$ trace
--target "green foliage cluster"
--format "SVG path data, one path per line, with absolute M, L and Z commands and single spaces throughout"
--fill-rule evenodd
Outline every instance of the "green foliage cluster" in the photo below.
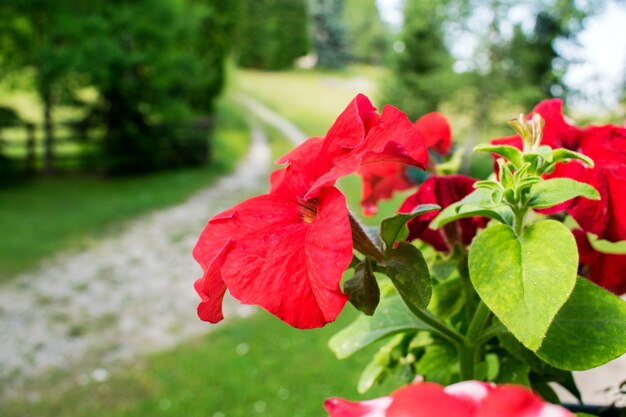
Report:
M 594 163 L 586 156 L 569 150 L 541 145 L 543 121 L 538 115 L 528 122 L 522 115 L 511 124 L 524 141 L 523 150 L 507 145 L 480 146 L 475 150 L 497 154 L 499 170 L 498 178 L 476 182 L 474 191 L 441 211 L 429 225 L 451 240 L 462 232 L 452 228 L 454 221 L 475 216 L 487 217 L 495 221 L 474 237 L 468 248 L 458 244 L 447 253 L 437 255 L 433 249 L 404 242 L 408 235 L 407 221 L 433 209 L 433 205 L 418 206 L 415 212 L 398 214 L 382 221 L 379 231 L 381 245 L 378 252 L 355 247 L 363 256 L 362 261 L 356 254 L 350 266 L 356 272 L 343 286 L 351 302 L 365 314 L 334 336 L 328 344 L 340 360 L 378 341 L 386 341 L 360 376 L 358 388 L 362 393 L 394 374 L 409 383 L 417 376 L 445 385 L 466 380 L 479 380 L 527 385 L 549 401 L 559 399 L 546 382 L 558 383 L 580 400 L 580 394 L 570 371 L 591 369 L 622 356 L 626 350 L 626 303 L 617 296 L 578 275 L 579 257 L 576 240 L 566 225 L 558 220 L 526 215 L 532 210 L 551 208 L 578 197 L 599 201 L 600 193 L 590 185 L 567 178 L 543 179 L 560 161 L 579 160 L 592 167 Z
M 435 109 L 455 91 L 464 91 L 474 98 L 463 104 L 465 113 L 472 114 L 476 134 L 488 120 L 492 107 L 498 99 L 529 108 L 545 97 L 565 97 L 568 91 L 562 80 L 568 61 L 555 48 L 556 41 L 573 38 L 582 27 L 582 21 L 600 5 L 600 0 L 583 5 L 570 0 L 549 1 L 537 0 L 523 4 L 529 15 L 528 21 L 516 22 L 510 15 L 510 10 L 519 4 L 509 0 L 493 0 L 488 3 L 470 0 L 448 0 L 443 2 L 406 0 L 404 12 L 404 25 L 400 38 L 402 50 L 396 55 L 392 64 L 394 75 L 384 90 L 383 100 L 400 105 L 413 117 Z M 465 53 L 463 65 L 452 71 L 453 59 L 450 53 L 458 37 L 466 37 L 468 46 L 476 44 L 470 54 Z M 473 110 L 467 111 L 468 104 Z
M 100 126 L 104 132 L 101 150 L 105 171 L 112 173 L 154 170 L 169 166 L 192 165 L 204 162 L 207 154 L 207 129 L 185 129 L 183 135 L 176 130 L 189 126 L 196 115 L 207 115 L 213 111 L 214 100 L 224 84 L 224 61 L 230 45 L 227 38 L 233 23 L 233 6 L 227 2 L 212 0 L 121 0 L 113 2 L 101 0 L 86 2 L 63 0 L 52 2 L 37 0 L 8 0 L 3 3 L 0 27 L 0 56 L 4 56 L 5 72 L 32 69 L 35 75 L 35 88 L 44 108 L 44 125 L 46 149 L 46 168 L 50 171 L 53 157 L 53 108 L 60 103 L 80 108 L 86 117 L 79 122 L 86 126 Z M 82 102 L 75 94 L 83 86 L 97 89 L 98 95 L 96 102 Z
M 295 59 L 306 54 L 309 49 L 308 14 L 305 0 L 243 0 L 238 2 L 237 22 L 235 32 L 236 55 L 238 64 L 243 67 L 271 70 L 278 70 L 291 67 Z
M 350 57 L 353 61 L 370 64 L 378 65 L 384 62 L 388 54 L 392 38 L 389 30 L 382 21 L 376 4 L 376 0 L 346 0 L 345 7 L 345 11 L 347 35 L 347 45 Z
M 453 60 L 444 42 L 444 33 L 445 9 L 440 1 L 432 0 L 407 0 L 404 9 L 405 23 L 396 46 L 401 52 L 395 55 L 392 64 L 394 76 L 390 78 L 383 87 L 382 101 L 386 103 L 392 103 L 405 111 L 410 118 L 414 120 L 427 112 L 436 110 L 452 90 L 454 79 L 452 69 Z
M 533 31 L 529 33 L 525 33 L 519 24 L 515 26 L 513 35 L 507 47 L 508 57 L 505 62 L 506 78 L 511 89 L 511 93 L 514 97 L 514 101 L 522 103 L 526 108 L 530 108 L 545 97 L 564 97 L 566 93 L 566 87 L 562 80 L 565 70 L 564 60 L 560 58 L 554 47 L 554 40 L 566 34 L 558 18 L 547 11 L 542 11 L 537 14 Z
M 313 30 L 313 41 L 314 49 L 317 55 L 317 66 L 324 68 L 342 68 L 348 63 L 348 54 L 346 42 L 346 26 L 344 18 L 344 0 L 310 0 L 311 15 Z

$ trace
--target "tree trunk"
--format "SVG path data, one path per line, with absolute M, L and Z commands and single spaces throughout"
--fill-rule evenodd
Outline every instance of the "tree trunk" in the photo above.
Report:
M 43 95 L 44 117 L 44 163 L 43 170 L 44 174 L 49 175 L 53 173 L 54 169 L 54 136 L 52 120 L 52 95 L 49 88 L 45 88 Z

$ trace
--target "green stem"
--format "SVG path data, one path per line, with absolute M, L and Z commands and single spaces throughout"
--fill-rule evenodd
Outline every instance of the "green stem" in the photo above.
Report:
M 517 207 L 519 208 L 514 208 L 514 229 L 517 235 L 521 236 L 523 231 L 524 221 L 527 210 L 526 208 L 521 208 Z
M 479 303 L 471 322 L 469 326 L 466 338 L 468 345 L 476 345 L 476 343 L 479 339 L 481 335 L 484 328 L 491 316 L 491 312 L 482 300 Z
M 497 324 L 493 324 L 484 330 L 478 339 L 476 343 L 479 344 L 484 344 L 490 339 L 507 333 L 508 331 L 502 324 L 498 323 Z
M 467 251 L 461 255 L 457 268 L 463 284 L 464 295 L 466 307 L 467 318 L 469 322 L 476 309 L 476 294 L 473 286 L 470 279 L 468 265 L 468 260 Z
M 460 345 L 462 346 L 457 346 L 457 352 L 459 357 L 460 365 L 460 375 L 462 381 L 472 380 L 474 379 L 475 357 L 475 347 L 464 345 Z
M 468 331 L 463 344 L 457 346 L 457 351 L 460 363 L 461 380 L 469 380 L 474 379 L 474 369 L 479 355 L 481 344 L 478 342 L 484 328 L 491 316 L 491 312 L 484 303 L 480 301 L 469 326 Z
M 427 324 L 440 336 L 447 340 L 455 346 L 461 345 L 465 343 L 465 338 L 455 330 L 445 325 L 429 312 L 418 308 L 409 303 L 405 303 L 414 315 Z

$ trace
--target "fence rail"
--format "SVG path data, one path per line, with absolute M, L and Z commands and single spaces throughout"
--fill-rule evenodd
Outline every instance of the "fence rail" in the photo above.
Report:
M 56 172 L 77 171 L 96 171 L 98 155 L 102 153 L 105 142 L 105 127 L 98 125 L 88 125 L 81 123 L 60 122 L 53 125 L 52 162 L 52 170 Z M 212 128 L 212 120 L 206 116 L 187 124 L 165 124 L 151 127 L 156 134 L 149 139 L 151 151 L 161 153 L 160 160 L 173 166 L 196 165 L 207 162 L 210 157 L 209 134 Z M 10 164 L 14 172 L 22 176 L 32 176 L 44 171 L 46 149 L 43 124 L 25 123 L 15 123 L 10 125 L 0 126 L 0 166 L 3 162 Z

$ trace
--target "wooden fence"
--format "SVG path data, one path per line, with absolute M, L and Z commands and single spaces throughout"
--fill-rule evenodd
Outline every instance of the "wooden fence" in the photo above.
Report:
M 103 149 L 105 126 L 89 125 L 82 123 L 55 123 L 53 127 L 52 164 L 50 171 L 57 173 L 72 172 L 98 171 L 97 164 L 98 153 Z M 14 173 L 20 176 L 32 176 L 45 172 L 45 161 L 44 130 L 43 125 L 22 122 L 0 127 L 0 157 L 10 164 Z M 196 119 L 193 123 L 181 125 L 164 125 L 152 127 L 156 132 L 168 132 L 169 137 L 154 137 L 154 148 L 156 152 L 167 153 L 170 160 L 178 161 L 178 166 L 184 166 L 186 160 L 193 156 L 193 161 L 188 165 L 196 165 L 207 162 L 210 157 L 209 139 L 212 123 L 210 117 Z

